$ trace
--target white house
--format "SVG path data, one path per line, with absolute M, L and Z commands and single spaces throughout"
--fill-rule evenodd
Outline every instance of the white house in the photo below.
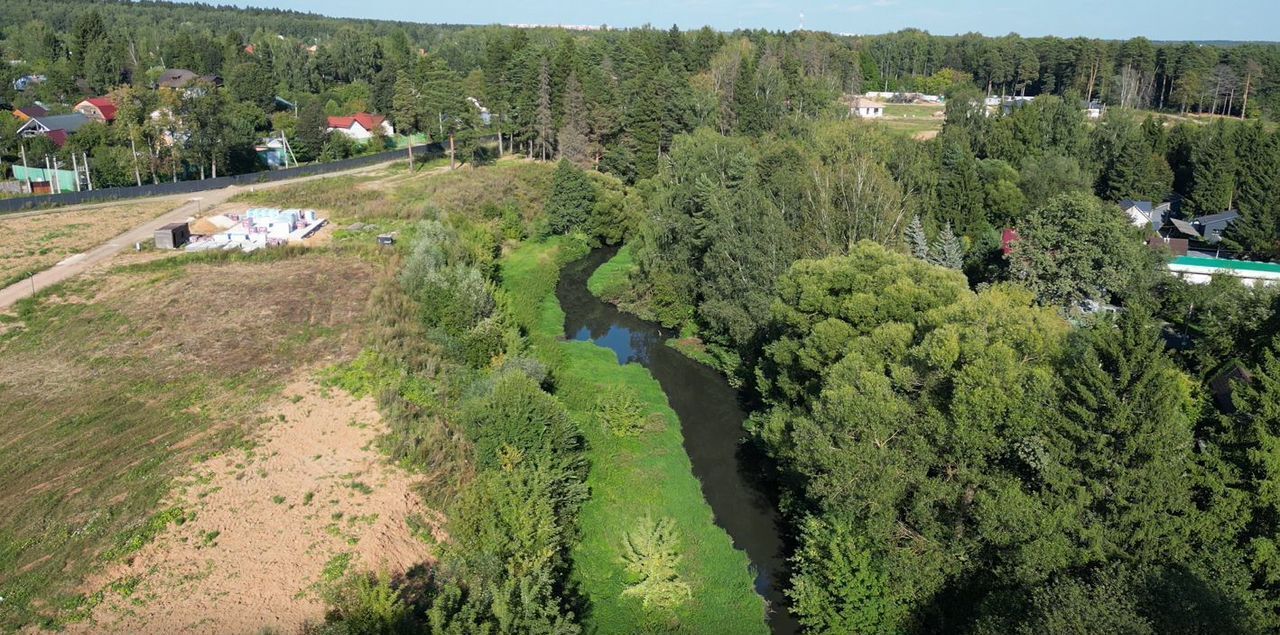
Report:
M 394 127 L 386 120 L 385 116 L 361 112 L 349 117 L 328 117 L 328 131 L 337 131 L 356 141 L 364 141 L 373 138 L 375 129 L 380 130 L 383 136 L 390 137 L 394 135 Z
M 864 98 L 859 97 L 854 99 L 850 107 L 851 114 L 861 118 L 879 118 L 884 116 L 884 104 Z

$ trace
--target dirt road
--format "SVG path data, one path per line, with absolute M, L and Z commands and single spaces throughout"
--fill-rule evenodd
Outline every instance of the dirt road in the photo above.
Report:
M 179 206 L 164 214 L 145 222 L 88 251 L 70 256 L 57 264 L 30 277 L 0 290 L 0 311 L 6 310 L 23 298 L 29 297 L 41 290 L 71 278 L 111 258 L 122 250 L 132 248 L 136 243 L 148 240 L 158 228 L 168 223 L 184 221 L 202 211 L 213 208 L 248 188 L 237 186 L 231 186 L 226 188 L 169 197 Z M 253 189 L 271 188 L 313 180 L 360 173 L 381 169 L 386 164 L 379 164 L 331 174 L 317 175 L 254 185 Z M 48 212 L 53 213 L 80 208 L 70 207 Z M 101 207 L 105 204 L 97 203 L 91 207 Z

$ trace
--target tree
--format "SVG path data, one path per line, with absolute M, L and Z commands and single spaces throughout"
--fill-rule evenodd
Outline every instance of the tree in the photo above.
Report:
M 553 142 L 554 126 L 552 107 L 552 93 L 549 66 L 544 58 L 540 63 L 537 79 L 537 108 L 535 116 L 535 140 L 540 152 L 541 159 L 546 160 L 549 154 L 549 150 Z
M 595 188 L 587 174 L 566 159 L 561 159 L 556 168 L 552 182 L 551 191 L 544 210 L 550 232 L 554 234 L 564 234 L 581 228 L 592 213 L 596 199 Z
M 562 123 L 557 133 L 557 143 L 561 158 L 569 161 L 580 168 L 586 168 L 590 166 L 596 153 L 588 136 L 588 111 L 581 85 L 578 80 L 576 73 L 570 73 L 565 86 Z
M 266 112 L 275 108 L 275 89 L 274 82 L 269 71 L 262 63 L 255 60 L 238 63 L 229 70 L 225 79 L 225 86 L 235 100 L 251 104 Z
M 319 157 L 325 145 L 328 134 L 327 130 L 328 126 L 323 106 L 319 99 L 312 98 L 304 101 L 299 111 L 298 121 L 294 139 L 291 140 L 291 145 L 300 160 L 310 161 Z
M 964 135 L 946 135 L 942 142 L 938 191 L 938 212 L 940 219 L 956 226 L 962 234 L 972 236 L 985 224 L 982 206 L 982 188 L 979 180 L 977 162 Z
M 928 261 L 930 248 L 929 242 L 919 216 L 914 216 L 911 223 L 907 226 L 905 237 L 912 254 L 915 258 Z
M 71 60 L 75 69 L 80 72 L 84 72 L 86 60 L 92 47 L 97 43 L 103 42 L 107 39 L 108 33 L 102 15 L 94 8 L 77 16 L 72 26 L 72 33 Z
M 1231 208 L 1234 196 L 1236 167 L 1234 153 L 1231 149 L 1232 137 L 1230 130 L 1223 121 L 1218 121 L 1208 130 L 1201 133 L 1192 151 L 1192 179 L 1184 208 L 1193 215 L 1204 215 L 1222 212 Z
M 964 252 L 963 247 L 959 239 L 952 230 L 950 224 L 946 224 L 940 233 L 937 241 L 931 250 L 932 258 L 928 260 L 933 264 L 951 269 L 958 270 L 962 269 L 964 264 Z
M 1085 300 L 1107 301 L 1133 283 L 1135 274 L 1146 266 L 1144 249 L 1128 219 L 1116 206 L 1105 204 L 1088 194 L 1068 194 L 1059 196 L 1029 213 L 1018 226 L 1019 237 L 1009 257 L 1010 269 L 1014 279 L 1026 284 L 1043 302 L 1069 307 Z
M 803 523 L 802 547 L 793 558 L 793 586 L 786 592 L 793 602 L 792 610 L 808 631 L 818 633 L 898 633 L 905 616 L 907 606 L 895 601 L 887 587 L 889 580 L 882 562 L 878 562 L 869 551 L 864 537 L 846 524 L 841 523 L 836 525 L 811 517 Z

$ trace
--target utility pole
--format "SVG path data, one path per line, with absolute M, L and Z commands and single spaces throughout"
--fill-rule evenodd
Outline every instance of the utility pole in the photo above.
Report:
M 45 155 L 46 169 L 46 176 L 47 181 L 51 186 L 51 194 L 60 192 L 56 171 L 51 167 L 49 155 Z M 56 167 L 56 161 L 52 165 Z
M 24 143 L 20 145 L 22 162 L 24 169 L 24 181 L 25 179 L 28 194 L 32 193 L 30 170 L 25 152 L 25 145 Z
M 75 175 L 75 191 L 79 192 L 81 189 L 80 176 L 80 172 L 76 157 L 72 152 L 73 168 L 73 172 Z
M 82 153 L 83 163 L 85 171 L 85 175 L 88 187 L 91 192 L 94 188 L 92 183 L 91 176 L 89 168 L 89 162 L 87 158 L 87 153 Z

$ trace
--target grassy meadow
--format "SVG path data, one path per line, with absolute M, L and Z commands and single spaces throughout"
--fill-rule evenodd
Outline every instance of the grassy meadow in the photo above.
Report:
M 283 250 L 242 257 L 187 257 L 120 268 L 103 276 L 77 278 L 21 302 L 16 313 L 3 316 L 0 339 L 0 402 L 5 404 L 0 440 L 0 588 L 0 631 L 36 623 L 51 627 L 82 618 L 97 600 L 83 593 L 82 582 L 104 563 L 128 557 L 168 524 L 185 520 L 185 510 L 164 508 L 163 501 L 174 480 L 191 462 L 242 443 L 246 433 L 262 423 L 253 412 L 296 371 L 349 358 L 358 348 L 358 326 L 373 268 L 361 260 L 330 253 Z
M 377 247 L 373 235 L 386 231 L 408 231 L 431 210 L 479 219 L 493 206 L 519 200 L 522 209 L 540 211 L 552 166 L 504 160 L 489 168 L 441 173 L 424 166 L 411 175 L 402 166 L 364 177 L 344 176 L 243 193 L 237 202 L 324 210 L 336 225 L 331 245 L 313 250 L 277 249 L 246 255 L 223 252 L 184 254 L 83 276 L 48 289 L 0 317 L 0 476 L 0 632 L 35 624 L 53 628 L 83 618 L 99 599 L 85 593 L 84 581 L 107 563 L 126 558 L 171 523 L 185 521 L 187 511 L 165 506 L 166 495 L 191 463 L 240 444 L 262 422 L 254 412 L 297 372 L 316 370 L 353 358 L 360 351 L 367 301 L 375 273 L 390 253 Z M 94 246 L 73 211 L 27 217 L 63 225 L 33 228 L 42 235 L 59 231 L 78 240 L 75 250 Z M 165 211 L 140 205 L 135 213 L 145 216 Z M 347 229 L 354 222 L 374 224 L 376 228 Z
M 575 574 L 592 606 L 588 627 L 599 633 L 628 633 L 647 629 L 699 633 L 766 633 L 763 600 L 755 594 L 747 556 L 733 548 L 730 537 L 715 524 L 683 446 L 680 425 L 657 381 L 638 364 L 620 366 L 614 353 L 592 343 L 562 341 L 564 314 L 553 294 L 560 265 L 583 254 L 586 248 L 566 238 L 546 242 L 525 244 L 504 259 L 502 284 L 519 310 L 516 318 L 527 328 L 539 356 L 555 369 L 558 395 L 584 430 L 592 467 L 587 481 L 593 496 L 580 513 L 582 539 L 574 552 Z M 620 560 L 622 539 L 646 516 L 674 519 L 680 537 L 683 556 L 679 570 L 682 579 L 691 586 L 692 598 L 673 611 L 646 611 L 637 600 L 621 594 L 633 582 Z M 639 402 L 657 425 L 637 436 L 620 436 L 602 428 L 594 415 L 598 396 L 625 394 Z M 625 268 L 617 262 L 597 278 L 597 284 Z

